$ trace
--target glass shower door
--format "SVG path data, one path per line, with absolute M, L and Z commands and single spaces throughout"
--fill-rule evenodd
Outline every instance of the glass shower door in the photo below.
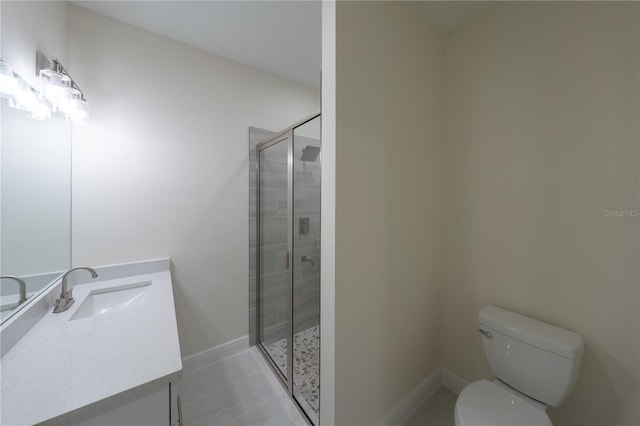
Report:
M 259 258 L 257 275 L 258 307 L 258 342 L 271 359 L 286 383 L 290 375 L 291 360 L 289 353 L 289 343 L 291 307 L 289 255 L 290 225 L 289 207 L 290 203 L 289 178 L 290 159 L 289 154 L 289 138 L 288 134 L 263 145 L 259 151 L 258 188 L 258 242 Z
M 293 215 L 294 219 L 292 259 L 293 267 L 293 394 L 299 404 L 314 424 L 318 424 L 320 379 L 319 371 L 320 325 L 320 185 L 321 181 L 320 144 L 320 115 L 293 129 L 293 166 L 294 170 L 293 189 Z
M 320 116 L 318 115 L 288 130 L 272 140 L 257 145 L 258 168 L 257 179 L 257 269 L 256 273 L 257 339 L 258 345 L 287 390 L 313 425 L 319 424 L 320 356 L 320 203 Z

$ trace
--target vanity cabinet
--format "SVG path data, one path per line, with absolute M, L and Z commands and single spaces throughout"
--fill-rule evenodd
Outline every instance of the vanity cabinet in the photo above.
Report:
M 178 389 L 176 382 L 168 382 L 116 401 L 105 407 L 98 408 L 95 412 L 90 413 L 74 421 L 69 422 L 68 425 L 81 426 L 158 426 L 162 425 L 177 426 L 183 426 L 180 416 Z
M 1 425 L 42 425 L 135 426 L 179 425 L 178 385 L 182 372 L 182 366 L 174 305 L 169 258 L 147 262 L 99 268 L 95 270 L 102 279 L 74 285 L 75 304 L 67 311 L 53 314 L 53 304 L 60 292 L 59 286 L 50 288 L 8 323 L 31 317 L 41 299 L 46 311 L 1 359 L 0 366 Z M 0 335 L 3 345 L 6 340 L 7 325 L 3 324 Z M 107 304 L 109 309 L 92 309 Z

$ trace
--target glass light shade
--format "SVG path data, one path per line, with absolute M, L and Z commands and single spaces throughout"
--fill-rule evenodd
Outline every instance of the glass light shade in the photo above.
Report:
M 13 108 L 31 113 L 32 117 L 40 120 L 48 118 L 51 116 L 51 109 L 48 104 L 38 97 L 35 91 L 27 84 L 23 83 L 14 91 L 13 95 L 9 100 L 9 106 Z
M 50 118 L 53 113 L 63 114 L 69 121 L 82 122 L 88 119 L 88 104 L 83 95 L 58 61 L 48 61 L 41 53 L 37 57 L 37 67 L 46 66 L 38 71 L 39 90 L 36 90 L 12 70 L 4 61 L 0 58 L 0 95 L 8 99 L 10 107 L 28 112 L 34 118 L 40 120 Z
M 11 107 L 16 109 L 30 112 L 32 106 L 38 103 L 37 95 L 29 88 L 24 86 L 20 86 L 15 92 L 14 90 L 13 96 L 10 100 L 9 104 Z
M 82 122 L 88 119 L 88 102 L 82 98 L 82 94 L 77 88 L 73 88 L 70 90 L 71 96 L 70 101 L 64 104 L 64 111 L 68 119 L 74 122 Z
M 51 109 L 49 105 L 42 101 L 38 101 L 38 102 L 32 105 L 31 113 L 31 117 L 38 120 L 42 120 L 51 118 Z
M 57 72 L 45 69 L 44 69 L 39 72 L 40 82 L 40 91 L 43 97 L 50 101 L 56 108 L 60 108 L 62 104 L 68 101 L 71 96 L 70 91 L 70 85 L 71 81 L 69 77 Z
M 69 111 L 68 115 L 70 120 L 74 122 L 83 122 L 87 120 L 89 116 L 88 111 L 88 102 L 80 100 L 78 101 L 74 101 Z

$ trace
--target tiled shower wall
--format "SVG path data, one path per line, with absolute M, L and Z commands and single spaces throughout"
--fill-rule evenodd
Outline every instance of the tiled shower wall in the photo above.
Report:
M 303 149 L 307 146 L 320 147 L 320 140 L 299 136 L 294 132 L 294 195 L 293 254 L 294 286 L 294 334 L 319 324 L 320 294 L 320 199 L 321 168 L 320 156 L 314 161 L 300 161 Z M 300 231 L 300 219 L 309 219 L 309 234 L 303 235 Z
M 270 139 L 276 135 L 276 132 L 250 127 L 249 130 L 249 252 L 249 329 L 250 345 L 255 345 L 257 342 L 257 294 L 256 290 L 257 280 L 257 193 L 257 165 L 258 167 L 256 146 L 260 143 Z
M 294 333 L 298 332 L 319 324 L 320 295 L 319 290 L 320 252 L 320 160 L 304 162 L 300 160 L 303 148 L 309 145 L 320 147 L 320 140 L 296 136 L 294 142 L 294 225 L 292 263 L 294 271 Z M 263 192 L 264 217 L 261 225 L 263 290 L 267 304 L 261 306 L 265 328 L 265 341 L 270 342 L 286 337 L 286 323 L 288 312 L 287 282 L 285 265 L 286 241 L 279 237 L 285 233 L 287 221 L 287 190 L 281 184 L 286 181 L 286 175 L 280 176 L 286 168 L 286 153 L 272 153 L 267 154 L 262 166 L 270 184 Z M 257 220 L 257 158 L 256 145 L 273 137 L 276 133 L 261 129 L 249 128 L 250 189 L 249 278 L 249 332 L 251 345 L 257 343 L 256 322 Z M 306 236 L 300 233 L 300 221 L 303 217 L 309 220 L 309 232 Z
M 287 327 L 289 310 L 288 271 L 286 264 L 286 257 L 288 249 L 287 240 L 287 227 L 289 210 L 288 205 L 288 178 L 287 167 L 288 145 L 286 140 L 259 152 L 259 181 L 260 191 L 258 205 L 259 211 L 258 244 L 259 256 L 258 273 L 259 297 L 259 314 L 262 328 L 258 330 L 263 334 L 263 343 L 271 343 L 287 337 L 288 333 Z

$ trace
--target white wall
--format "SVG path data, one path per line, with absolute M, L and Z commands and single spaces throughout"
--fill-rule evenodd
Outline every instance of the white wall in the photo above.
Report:
M 33 86 L 38 87 L 35 72 L 35 60 L 36 50 L 40 50 L 48 56 L 58 58 L 63 64 L 67 64 L 68 52 L 68 3 L 64 1 L 10 1 L 2 0 L 0 7 L 2 11 L 1 46 L 1 57 L 16 72 Z
M 335 266 L 335 424 L 360 425 L 375 423 L 440 366 L 440 149 L 442 40 L 409 5 L 391 2 L 337 2 L 336 7 L 336 159 Z
M 500 4 L 445 40 L 445 148 L 444 153 L 442 353 L 443 365 L 468 381 L 490 376 L 477 330 L 477 311 L 483 304 L 492 303 L 575 331 L 585 337 L 586 347 L 577 387 L 562 407 L 549 411 L 555 425 L 638 425 L 639 421 L 639 277 L 638 216 L 606 217 L 605 210 L 640 209 L 638 161 L 639 127 L 639 4 L 635 2 L 517 2 Z
M 319 95 L 316 91 L 77 7 L 70 6 L 70 69 L 91 104 L 91 119 L 85 126 L 74 128 L 73 156 L 73 263 L 95 265 L 118 263 L 167 256 L 172 258 L 174 290 L 183 357 L 247 334 L 248 326 L 248 126 L 278 130 L 319 110 Z

